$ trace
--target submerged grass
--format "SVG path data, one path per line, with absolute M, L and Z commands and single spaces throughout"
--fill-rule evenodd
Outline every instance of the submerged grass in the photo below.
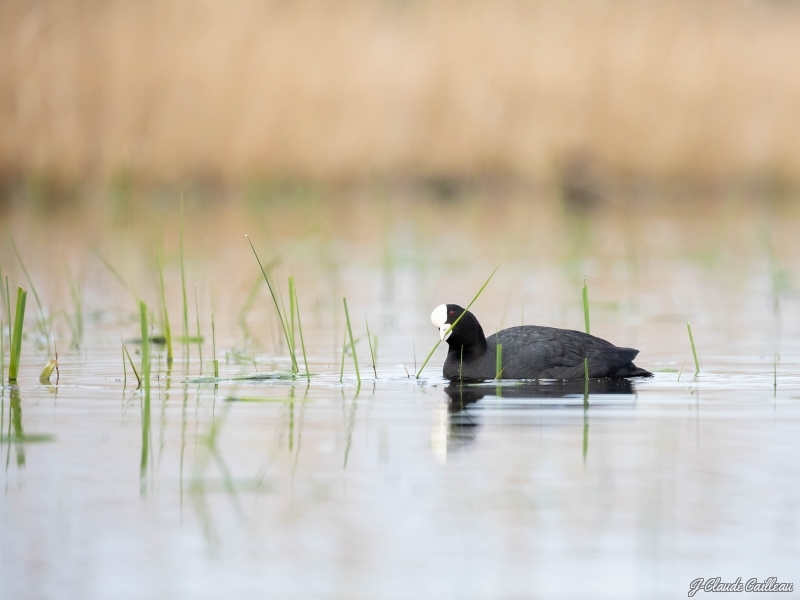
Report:
M 26 304 L 27 293 L 19 286 L 17 296 L 16 311 L 10 350 L 10 359 L 8 379 L 10 384 L 16 384 L 19 370 L 21 351 L 23 326 Z
M 687 329 L 690 341 L 693 356 L 696 369 L 695 371 L 695 375 L 699 374 L 700 370 L 700 367 L 697 355 L 694 341 L 690 323 L 687 322 Z
M 224 377 L 212 376 L 204 376 L 188 379 L 186 383 L 217 383 L 225 381 L 270 381 L 274 380 L 291 381 L 296 380 L 296 374 L 292 371 L 272 371 L 270 372 L 258 372 Z
M 489 283 L 499 268 L 499 265 L 487 279 L 467 306 L 464 312 L 452 323 L 443 336 L 440 336 L 440 340 L 436 343 L 417 372 L 416 376 L 417 380 L 432 356 L 441 343 L 442 339 L 453 329 L 474 303 L 478 299 Z
M 50 358 L 41 373 L 39 379 L 40 383 L 45 384 L 50 384 L 50 378 L 54 370 L 57 368 L 58 364 L 57 360 L 53 358 Z

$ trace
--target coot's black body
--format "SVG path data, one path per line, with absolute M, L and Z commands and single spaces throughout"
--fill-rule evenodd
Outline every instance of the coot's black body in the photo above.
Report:
M 478 381 L 496 378 L 498 340 L 502 347 L 501 379 L 581 379 L 585 377 L 584 359 L 588 358 L 589 378 L 651 377 L 652 373 L 638 367 L 632 362 L 639 352 L 635 349 L 618 347 L 603 339 L 577 331 L 537 326 L 521 326 L 505 329 L 487 338 L 475 316 L 468 310 L 448 335 L 447 329 L 465 311 L 459 305 L 448 304 L 437 307 L 432 315 L 432 320 L 450 347 L 443 369 L 444 378 L 457 381 Z

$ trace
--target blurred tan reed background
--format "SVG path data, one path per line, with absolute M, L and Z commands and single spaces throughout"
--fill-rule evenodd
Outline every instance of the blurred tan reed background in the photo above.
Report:
M 693 1 L 339 0 L 315 1 L 216 0 L 3 0 L 0 4 L 0 179 L 19 179 L 31 174 L 68 181 L 107 181 L 121 173 L 145 183 L 196 177 L 229 183 L 268 176 L 347 181 L 366 177 L 448 176 L 469 177 L 498 176 L 547 181 L 562 163 L 578 155 L 617 176 L 703 181 L 738 180 L 800 182 L 800 6 L 789 1 Z

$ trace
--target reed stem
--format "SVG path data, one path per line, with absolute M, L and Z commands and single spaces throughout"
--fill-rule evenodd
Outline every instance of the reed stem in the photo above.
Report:
M 200 367 L 200 373 L 202 376 L 203 369 L 202 346 L 203 339 L 202 337 L 200 324 L 199 311 L 199 306 L 197 290 L 197 285 L 195 282 L 194 287 L 194 294 L 196 313 L 196 326 L 198 351 Z
M 296 288 L 293 276 L 291 280 L 292 282 L 293 298 L 295 304 L 298 328 L 301 344 L 307 381 L 310 383 L 310 374 L 305 346 L 300 314 L 299 305 L 297 298 Z
M 343 332 L 342 356 L 341 360 L 340 375 L 339 383 L 343 383 L 344 364 L 345 362 L 347 346 L 347 329 L 345 328 Z
M 590 335 L 590 324 L 589 307 L 588 288 L 586 278 L 584 278 L 584 284 L 582 293 L 583 301 L 583 306 L 585 325 L 585 332 Z
M 0 316 L 0 386 L 5 386 L 5 351 L 4 322 L 4 318 Z M 2 433 L 0 430 L 0 436 Z
M 10 384 L 16 384 L 20 365 L 21 348 L 23 327 L 26 304 L 27 292 L 20 287 L 18 289 L 13 335 L 11 343 L 11 352 L 8 379 Z
M 5 290 L 6 304 L 7 316 L 8 334 L 9 346 L 11 346 L 12 332 L 13 325 L 11 318 L 10 291 L 8 278 L 6 275 L 5 280 Z
M 38 309 L 38 317 L 37 322 L 42 334 L 47 340 L 48 351 L 49 349 L 49 338 L 47 328 L 47 320 L 44 314 L 44 310 L 36 289 L 24 263 L 15 243 L 9 232 L 9 237 L 14 251 L 17 257 L 26 279 L 31 287 Z
M 295 373 L 298 371 L 296 358 L 292 350 L 289 333 L 286 321 L 282 312 L 273 288 L 267 276 L 267 274 L 259 258 L 252 242 L 248 236 L 245 236 L 247 239 L 256 258 L 271 295 L 281 326 L 289 350 L 292 363 L 292 368 Z
M 184 254 L 184 199 L 181 195 L 180 208 L 179 243 L 181 277 L 183 309 L 183 337 L 186 348 L 186 359 L 188 362 L 188 350 L 189 346 L 188 339 L 189 335 L 188 316 L 188 308 L 185 271 Z
M 501 379 L 503 369 L 502 364 L 502 352 L 503 348 L 502 344 L 498 343 L 496 347 L 496 379 Z
M 345 312 L 347 329 L 350 341 L 351 348 L 353 356 L 354 364 L 358 383 L 359 387 L 361 384 L 361 380 L 356 350 L 351 324 L 346 297 L 343 297 L 344 310 Z
M 288 281 L 289 287 L 289 305 L 290 303 L 289 311 L 290 315 L 289 320 L 289 328 L 291 348 L 293 354 L 296 350 L 295 321 L 296 309 L 296 303 L 295 292 L 294 277 L 290 276 Z
M 219 362 L 216 357 L 215 331 L 214 311 L 212 308 L 211 313 L 211 319 L 212 341 L 212 363 L 214 370 L 214 376 L 218 378 L 219 376 Z
M 692 332 L 690 323 L 687 322 L 687 329 L 690 341 L 691 347 L 692 352 L 696 368 L 695 375 L 699 374 L 700 368 L 698 357 L 696 351 L 695 345 Z
M 365 316 L 366 329 L 372 363 L 373 370 L 375 379 L 377 379 L 376 362 L 375 355 L 372 342 L 372 338 L 370 332 L 367 319 Z
M 171 331 L 169 320 L 166 298 L 165 286 L 163 270 L 163 261 L 160 251 L 157 257 L 159 271 L 160 293 L 162 316 L 164 327 L 164 333 L 167 351 L 167 363 L 168 367 L 171 367 L 173 360 L 173 351 Z
M 137 380 L 137 390 L 141 388 L 142 380 L 140 375 L 138 371 L 126 346 L 123 343 L 123 351 L 128 360 L 130 365 Z

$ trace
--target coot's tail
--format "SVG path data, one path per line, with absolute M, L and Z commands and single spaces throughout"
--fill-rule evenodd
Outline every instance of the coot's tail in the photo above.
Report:
M 641 377 L 646 378 L 653 377 L 653 373 L 638 367 L 632 362 L 630 362 L 611 376 L 613 378 L 618 378 Z

